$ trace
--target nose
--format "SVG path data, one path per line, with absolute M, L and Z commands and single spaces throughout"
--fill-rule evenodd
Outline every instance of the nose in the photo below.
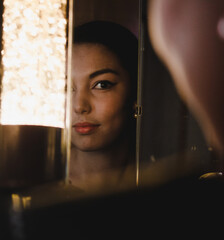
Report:
M 91 103 L 88 95 L 89 94 L 82 90 L 79 91 L 77 89 L 74 93 L 73 91 L 73 110 L 76 114 L 80 114 L 89 113 L 91 110 Z

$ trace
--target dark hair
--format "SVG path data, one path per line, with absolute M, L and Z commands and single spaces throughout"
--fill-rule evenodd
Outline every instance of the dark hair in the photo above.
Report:
M 132 96 L 136 101 L 137 91 L 137 83 L 138 61 L 138 41 L 134 34 L 124 27 L 118 24 L 112 22 L 104 21 L 92 21 L 94 22 L 89 22 L 79 26 L 75 28 L 73 40 L 75 44 L 78 43 L 91 43 L 102 44 L 115 54 L 119 59 L 124 69 L 130 74 L 132 92 Z

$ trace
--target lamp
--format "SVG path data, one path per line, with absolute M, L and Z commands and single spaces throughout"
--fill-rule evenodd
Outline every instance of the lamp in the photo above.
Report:
M 72 32 L 72 0 L 53 0 L 49 1 L 41 0 L 4 0 L 0 2 L 1 14 L 1 46 L 0 111 L 0 187 L 15 187 L 28 186 L 45 182 L 66 179 L 66 175 L 68 166 L 70 135 L 70 89 L 71 85 L 70 80 Z

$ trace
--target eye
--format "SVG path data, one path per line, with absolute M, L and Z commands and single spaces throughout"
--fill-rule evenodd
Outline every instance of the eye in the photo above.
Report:
M 93 89 L 102 90 L 104 90 L 112 88 L 116 83 L 108 81 L 109 80 L 102 80 L 104 81 L 99 81 L 94 84 Z

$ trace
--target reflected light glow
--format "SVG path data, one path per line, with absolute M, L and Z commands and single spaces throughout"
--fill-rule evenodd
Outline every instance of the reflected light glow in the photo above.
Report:
M 3 47 L 1 52 L 3 73 L 1 91 L 1 106 L 0 123 L 4 125 L 38 125 L 60 127 L 64 127 L 65 117 L 65 103 L 66 95 L 65 91 L 66 79 L 66 29 L 67 25 L 66 12 L 67 0 L 4 0 L 3 27 L 3 33 L 2 37 L 3 43 Z

